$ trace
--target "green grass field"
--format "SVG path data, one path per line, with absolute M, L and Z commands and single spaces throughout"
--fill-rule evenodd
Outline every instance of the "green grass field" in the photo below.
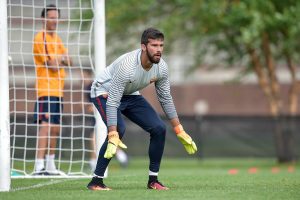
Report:
M 112 161 L 109 173 L 109 178 L 104 182 L 114 190 L 110 191 L 90 191 L 85 188 L 90 179 L 12 179 L 12 191 L 0 193 L 0 200 L 12 200 L 20 199 L 24 200 L 43 199 L 59 199 L 68 200 L 87 199 L 112 200 L 116 199 L 121 200 L 125 199 L 132 200 L 161 199 L 175 200 L 178 199 L 182 200 L 186 199 L 191 200 L 198 199 L 260 199 L 300 199 L 300 167 L 299 162 L 292 165 L 278 165 L 275 160 L 267 159 L 207 159 L 203 160 L 195 159 L 176 159 L 164 158 L 159 177 L 160 181 L 171 189 L 167 191 L 155 191 L 146 189 L 146 184 L 148 176 L 148 160 L 140 158 L 133 158 L 127 169 L 121 169 L 114 160 Z M 236 174 L 229 174 L 230 171 Z

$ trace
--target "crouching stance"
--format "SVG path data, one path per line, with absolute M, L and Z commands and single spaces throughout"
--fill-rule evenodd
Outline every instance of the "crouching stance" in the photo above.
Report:
M 164 123 L 148 102 L 140 95 L 139 91 L 154 82 L 158 99 L 175 132 L 189 154 L 193 154 L 197 151 L 197 147 L 191 138 L 184 130 L 178 118 L 177 114 L 170 91 L 170 85 L 168 77 L 168 67 L 165 61 L 161 58 L 164 45 L 164 34 L 154 28 L 148 28 L 143 33 L 141 39 L 141 48 L 125 54 L 121 56 L 99 74 L 94 81 L 91 90 L 91 98 L 102 118 L 108 128 L 108 137 L 100 149 L 96 168 L 94 172 L 94 176 L 87 187 L 91 190 L 111 190 L 103 182 L 104 173 L 111 159 L 116 153 L 117 147 L 128 148 L 121 141 L 126 129 L 122 114 L 145 130 L 150 134 L 150 142 L 148 154 L 150 159 L 149 170 L 149 178 L 147 187 L 150 189 L 163 190 L 169 189 L 157 180 L 165 144 L 166 128 Z

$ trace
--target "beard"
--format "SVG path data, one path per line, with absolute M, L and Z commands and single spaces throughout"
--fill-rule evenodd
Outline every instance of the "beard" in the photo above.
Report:
M 146 50 L 148 58 L 149 59 L 151 63 L 158 64 L 160 61 L 160 57 L 157 59 L 155 59 L 155 55 L 149 55 L 151 54 L 147 51 L 149 50 Z

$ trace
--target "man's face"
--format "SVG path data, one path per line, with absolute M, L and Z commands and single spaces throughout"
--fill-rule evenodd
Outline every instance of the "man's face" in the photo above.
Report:
M 58 22 L 59 14 L 57 10 L 49 10 L 46 15 L 45 22 L 45 26 L 46 30 L 51 31 L 55 31 L 57 27 Z
M 147 45 L 143 45 L 144 47 L 143 51 L 144 50 L 145 50 L 150 61 L 151 62 L 156 64 L 159 63 L 160 59 L 162 55 L 164 45 L 164 41 L 161 39 L 149 39 Z

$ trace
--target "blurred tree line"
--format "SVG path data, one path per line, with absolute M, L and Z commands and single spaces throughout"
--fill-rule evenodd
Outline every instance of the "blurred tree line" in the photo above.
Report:
M 298 99 L 300 82 L 296 76 L 296 71 L 299 66 L 300 34 L 300 1 L 293 0 L 171 0 L 108 0 L 106 6 L 107 46 L 114 44 L 114 48 L 122 50 L 122 43 L 126 45 L 128 51 L 133 37 L 139 38 L 142 31 L 147 27 L 156 27 L 165 33 L 167 49 L 179 48 L 183 51 L 191 50 L 194 57 L 194 64 L 190 70 L 203 66 L 207 54 L 216 57 L 223 66 L 241 68 L 241 76 L 250 73 L 256 74 L 258 82 L 270 105 L 270 112 L 276 122 L 275 136 L 277 143 L 278 160 L 282 162 L 294 160 L 292 135 L 286 126 L 282 124 L 281 116 L 285 115 L 292 116 L 296 115 L 298 107 Z M 286 67 L 290 73 L 288 111 L 284 110 L 284 102 L 280 94 L 280 83 L 276 72 L 279 67 Z M 288 127 L 292 127 L 292 120 L 288 120 Z

